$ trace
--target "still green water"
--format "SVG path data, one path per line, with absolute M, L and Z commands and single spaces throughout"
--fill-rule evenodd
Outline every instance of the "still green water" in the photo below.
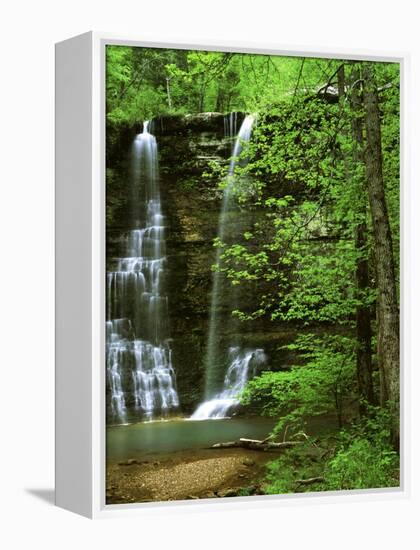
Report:
M 208 447 L 215 443 L 235 440 L 241 437 L 261 439 L 266 438 L 276 422 L 272 419 L 253 417 L 255 418 L 239 418 L 215 420 L 194 421 L 180 420 L 146 422 L 127 425 L 112 426 L 107 428 L 107 460 L 115 461 L 151 455 L 170 453 L 185 450 L 194 450 Z

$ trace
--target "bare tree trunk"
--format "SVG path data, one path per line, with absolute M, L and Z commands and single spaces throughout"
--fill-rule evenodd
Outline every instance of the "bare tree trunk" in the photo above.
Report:
M 339 100 L 343 101 L 344 100 L 345 90 L 345 71 L 344 64 L 341 64 L 338 69 L 337 71 L 338 87 Z
M 366 183 L 365 176 L 357 179 L 357 196 L 359 201 L 357 212 L 359 221 L 355 229 L 355 246 L 357 255 L 356 266 L 356 285 L 359 298 L 361 302 L 356 311 L 356 335 L 358 344 L 356 357 L 357 363 L 357 373 L 360 398 L 359 410 L 361 415 L 366 414 L 366 404 L 375 404 L 372 375 L 372 357 L 371 340 L 372 336 L 371 323 L 371 313 L 369 305 L 365 303 L 365 296 L 369 288 L 369 267 L 367 251 L 368 244 L 367 239 L 366 207 L 367 199 L 365 187 Z M 360 71 L 358 67 L 353 67 L 351 78 L 351 87 L 350 99 L 352 115 L 353 157 L 355 170 L 360 169 L 364 162 L 363 151 L 362 101 L 361 94 Z
M 399 314 L 395 279 L 392 240 L 386 203 L 382 167 L 382 155 L 380 117 L 377 88 L 375 77 L 374 68 L 371 63 L 365 63 L 363 72 L 364 84 L 364 100 L 367 144 L 365 156 L 367 183 L 375 246 L 375 258 L 378 295 L 378 358 L 384 378 L 385 396 L 390 405 L 393 423 L 392 428 L 393 445 L 399 447 L 399 410 L 400 406 L 399 385 Z
M 204 103 L 206 88 L 206 84 L 204 83 L 202 83 L 200 87 L 199 97 L 198 106 L 198 112 L 203 112 L 204 107 Z
M 168 77 L 166 77 L 166 85 L 167 97 L 168 105 L 169 109 L 172 109 L 172 103 L 170 91 L 170 78 Z
M 223 112 L 224 109 L 223 108 L 224 94 L 222 93 L 220 85 L 219 84 L 217 91 L 216 99 L 215 104 L 215 112 Z

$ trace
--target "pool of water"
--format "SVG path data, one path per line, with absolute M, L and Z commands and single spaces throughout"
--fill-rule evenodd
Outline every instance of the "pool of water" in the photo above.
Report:
M 170 453 L 178 451 L 206 448 L 215 443 L 235 440 L 241 437 L 262 439 L 268 436 L 275 423 L 273 419 L 255 417 L 253 418 L 239 418 L 197 421 L 179 420 L 149 422 L 107 427 L 107 461 L 114 461 L 151 455 Z

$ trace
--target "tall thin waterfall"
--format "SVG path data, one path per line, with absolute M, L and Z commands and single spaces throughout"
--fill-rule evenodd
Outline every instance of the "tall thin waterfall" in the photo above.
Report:
M 223 274 L 216 270 L 213 275 L 209 331 L 205 361 L 206 375 L 205 402 L 199 406 L 191 418 L 197 420 L 207 418 L 220 418 L 227 415 L 232 408 L 238 404 L 237 397 L 244 387 L 247 381 L 255 371 L 256 367 L 265 361 L 265 353 L 260 349 L 242 351 L 239 345 L 231 345 L 227 352 L 222 349 L 222 331 L 234 333 L 239 330 L 238 321 L 232 318 L 231 312 L 238 307 L 238 294 L 225 279 Z M 238 206 L 235 194 L 235 173 L 236 167 L 246 164 L 247 160 L 240 157 L 244 147 L 250 140 L 252 129 L 255 119 L 254 115 L 247 115 L 243 121 L 234 144 L 219 218 L 218 239 L 223 242 L 234 242 L 236 238 L 241 237 L 242 229 L 238 214 Z M 225 137 L 232 137 L 232 130 L 236 125 L 236 117 L 231 116 L 225 122 Z M 218 247 L 216 257 L 216 266 L 220 266 L 222 250 Z M 223 382 L 223 389 L 220 391 L 220 372 L 222 368 L 226 372 Z M 220 318 L 223 307 L 228 307 L 228 316 L 224 319 Z
M 115 271 L 107 272 L 107 365 L 108 385 L 111 398 L 111 411 L 114 421 L 126 422 L 129 409 L 138 418 L 150 419 L 165 416 L 179 405 L 169 342 L 168 319 L 168 297 L 164 294 L 165 254 L 164 220 L 161 210 L 159 184 L 157 146 L 155 137 L 149 133 L 147 120 L 142 133 L 136 136 L 132 149 L 132 184 L 135 228 L 129 232 L 125 244 L 126 256 L 117 259 Z

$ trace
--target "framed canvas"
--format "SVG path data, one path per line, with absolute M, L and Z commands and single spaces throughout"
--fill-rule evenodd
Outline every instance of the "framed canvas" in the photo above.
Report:
M 90 33 L 56 44 L 56 504 L 91 518 L 158 506 L 274 505 L 304 496 L 321 499 L 396 497 L 405 493 L 404 379 L 401 375 L 400 294 L 400 206 L 403 158 L 401 151 L 405 57 L 362 52 L 300 51 L 270 46 L 250 47 L 243 44 L 163 44 Z

